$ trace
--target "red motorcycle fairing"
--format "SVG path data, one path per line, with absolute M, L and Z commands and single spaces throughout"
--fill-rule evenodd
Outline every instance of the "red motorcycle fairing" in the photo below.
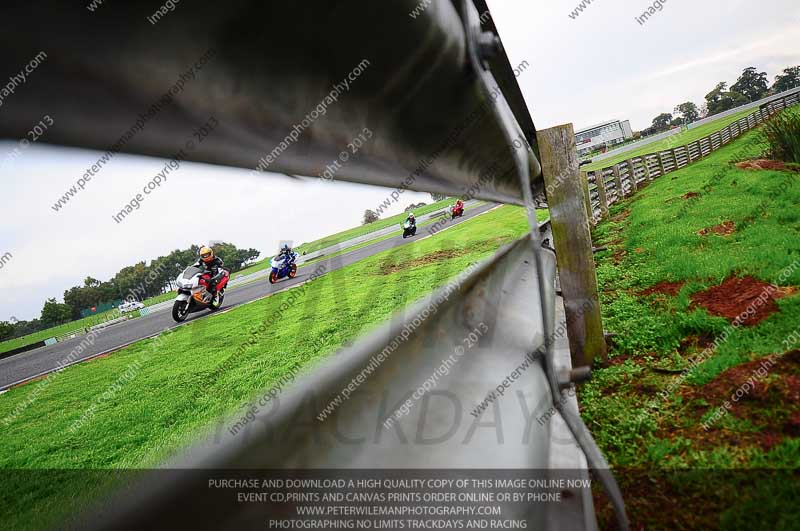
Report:
M 217 284 L 216 289 L 219 291 L 225 288 L 230 278 L 229 274 L 227 270 L 223 270 L 223 276 Z M 207 289 L 209 288 L 209 282 L 212 276 L 210 273 L 205 273 L 199 278 L 199 283 Z

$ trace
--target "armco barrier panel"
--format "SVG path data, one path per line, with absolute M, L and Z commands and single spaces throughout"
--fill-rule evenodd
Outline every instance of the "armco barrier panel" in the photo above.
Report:
M 35 343 L 17 348 L 6 352 L 0 353 L 0 359 L 2 359 L 18 354 L 39 348 L 45 346 L 45 341 L 41 341 Z

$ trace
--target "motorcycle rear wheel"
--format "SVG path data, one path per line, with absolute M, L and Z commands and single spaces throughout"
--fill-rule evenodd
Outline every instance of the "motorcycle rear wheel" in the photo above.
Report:
M 293 264 L 290 271 L 288 275 L 291 278 L 295 278 L 295 277 L 297 273 L 297 266 L 294 264 Z

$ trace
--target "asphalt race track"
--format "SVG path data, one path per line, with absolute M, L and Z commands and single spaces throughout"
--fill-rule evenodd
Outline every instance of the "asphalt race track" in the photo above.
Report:
M 237 287 L 232 288 L 226 292 L 222 311 L 304 282 L 310 274 L 322 264 L 326 263 L 328 272 L 347 266 L 381 252 L 418 241 L 428 236 L 426 227 L 419 227 L 416 237 L 404 240 L 400 235 L 330 258 L 324 258 L 299 268 L 295 279 L 284 279 L 273 285 L 269 284 L 267 278 Z M 19 354 L 0 360 L 0 391 L 56 370 L 86 336 L 80 336 L 73 339 Z M 84 349 L 77 361 L 89 359 L 120 348 L 138 340 L 157 335 L 166 330 L 181 325 L 173 321 L 170 311 L 163 311 L 110 326 L 98 332 L 94 344 Z M 487 203 L 464 211 L 463 217 L 448 222 L 443 230 L 488 211 L 498 205 Z M 207 317 L 211 312 L 204 311 L 190 315 L 186 323 Z

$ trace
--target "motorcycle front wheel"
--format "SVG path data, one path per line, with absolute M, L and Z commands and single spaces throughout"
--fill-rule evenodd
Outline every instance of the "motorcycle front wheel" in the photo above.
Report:
M 278 280 L 278 276 L 276 272 L 271 272 L 269 276 L 269 280 L 270 284 L 275 284 Z
M 172 313 L 173 319 L 177 322 L 183 322 L 188 316 L 190 312 L 190 307 L 188 301 L 176 301 L 173 306 Z
M 223 303 L 224 298 L 224 294 L 220 293 L 219 296 L 219 301 L 217 305 L 214 305 L 213 302 L 209 305 L 209 308 L 211 312 L 215 312 L 219 310 L 221 307 Z

